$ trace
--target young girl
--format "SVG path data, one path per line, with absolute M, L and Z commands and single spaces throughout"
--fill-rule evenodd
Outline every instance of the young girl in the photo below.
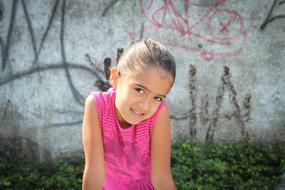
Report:
M 168 190 L 176 189 L 171 174 L 170 161 L 171 143 L 169 114 L 167 106 L 164 100 L 175 80 L 175 62 L 173 57 L 169 51 L 160 43 L 151 39 L 142 39 L 131 44 L 123 54 L 119 60 L 117 67 L 111 70 L 110 79 L 110 83 L 112 87 L 108 92 L 92 92 L 87 98 L 85 104 L 82 135 L 85 160 L 82 189 L 87 190 L 103 189 L 106 190 L 123 190 L 127 189 L 148 190 L 154 189 L 159 190 Z

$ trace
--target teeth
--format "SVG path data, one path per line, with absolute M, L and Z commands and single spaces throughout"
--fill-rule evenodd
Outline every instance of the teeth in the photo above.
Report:
M 138 112 L 132 109 L 133 112 L 137 115 L 143 115 L 143 113 Z
M 135 112 L 136 114 L 141 115 L 143 114 L 141 113 Z

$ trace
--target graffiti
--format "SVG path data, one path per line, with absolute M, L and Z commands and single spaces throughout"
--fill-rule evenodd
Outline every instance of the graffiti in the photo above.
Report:
M 3 20 L 4 6 L 2 2 L 0 0 L 0 21 Z
M 221 116 L 221 108 L 225 94 L 225 90 L 227 90 L 229 94 L 230 103 L 233 105 L 234 109 L 233 113 L 227 114 L 225 116 L 226 119 L 231 119 L 231 117 L 235 117 L 237 121 L 241 131 L 242 136 L 246 139 L 249 139 L 249 135 L 247 131 L 246 132 L 245 123 L 249 120 L 250 114 L 250 103 L 251 97 L 248 93 L 244 99 L 243 107 L 242 111 L 237 100 L 237 93 L 230 79 L 231 75 L 230 76 L 230 71 L 228 67 L 224 67 L 224 72 L 221 78 L 221 80 L 220 84 L 218 88 L 218 92 L 216 98 L 216 109 L 214 110 L 211 119 L 208 113 L 208 101 L 206 98 L 204 101 L 204 109 L 202 109 L 201 119 L 208 122 L 208 127 L 205 139 L 207 141 L 213 141 L 214 137 L 214 134 L 217 127 L 217 123 L 219 119 Z
M 107 91 L 111 86 L 109 82 L 110 71 L 111 63 L 111 58 L 105 58 L 104 61 L 104 69 L 101 69 L 99 65 L 95 63 L 94 58 L 89 54 L 85 54 L 85 57 L 86 59 L 93 68 L 98 72 L 105 76 L 106 81 L 104 81 L 100 79 L 95 81 L 94 87 L 95 86 L 101 91 Z
M 0 35 L 0 46 L 1 52 L 0 50 L 1 55 L 0 53 L 2 60 L 1 58 L 1 62 L 3 62 L 4 50 L 4 44 L 2 39 Z M 0 3 L 0 23 L 3 19 L 4 10 L 4 6 L 1 0 Z
M 261 23 L 260 29 L 263 30 L 267 27 L 268 24 L 278 19 L 280 19 L 285 18 L 285 14 L 281 14 L 273 16 L 274 15 L 272 15 L 276 7 L 276 6 L 280 6 L 285 3 L 285 0 L 274 0 L 270 9 L 265 19 L 262 24 Z
M 34 31 L 32 23 L 32 20 L 29 15 L 29 11 L 27 6 L 25 0 L 21 0 L 21 4 L 24 12 L 24 17 L 26 21 L 28 26 L 28 30 L 34 54 L 34 65 L 26 70 L 14 73 L 9 73 L 9 75 L 4 78 L 0 76 L 0 87 L 11 82 L 36 73 L 60 69 L 65 71 L 65 75 L 67 80 L 74 99 L 79 105 L 84 106 L 84 97 L 80 94 L 78 90 L 74 84 L 70 73 L 70 69 L 82 70 L 87 72 L 93 75 L 96 79 L 101 79 L 100 75 L 96 72 L 88 67 L 81 64 L 69 62 L 66 58 L 65 45 L 65 18 L 66 0 L 61 1 L 55 0 L 53 5 L 52 12 L 45 30 L 40 42 L 39 48 L 37 45 Z M 39 56 L 42 50 L 55 16 L 55 12 L 60 8 L 60 18 L 60 44 L 61 62 L 57 64 L 41 64 L 39 60 Z M 7 66 L 9 65 L 11 70 L 13 66 L 8 58 L 9 58 L 10 54 L 10 46 L 14 28 L 15 19 L 18 9 L 19 5 L 18 0 L 13 0 L 12 5 L 8 33 L 7 37 L 5 42 L 0 36 L 1 47 L 2 51 L 2 72 L 7 72 Z M 55 124 L 52 126 L 68 126 L 68 125 L 81 123 L 81 120 L 64 123 Z M 2 20 L 3 14 L 4 7 L 0 0 L 0 14 Z M 61 7 L 58 6 L 61 5 Z
M 197 131 L 196 126 L 197 119 L 196 112 L 196 96 L 197 92 L 196 87 L 196 78 L 195 76 L 197 72 L 195 67 L 192 65 L 190 65 L 189 74 L 189 93 L 191 100 L 191 108 L 189 111 L 189 127 L 190 137 L 195 138 L 196 136 Z
M 86 60 L 90 63 L 91 68 L 78 63 L 73 63 L 67 60 L 65 45 L 66 0 L 54 0 L 51 10 L 51 13 L 38 44 L 35 35 L 35 31 L 33 27 L 33 21 L 29 13 L 29 7 L 25 0 L 12 0 L 11 13 L 6 37 L 5 39 L 0 35 L 0 46 L 2 54 L 1 66 L 2 70 L 0 72 L 5 72 L 9 75 L 0 75 L 0 87 L 15 81 L 34 74 L 56 70 L 63 70 L 71 92 L 75 102 L 81 106 L 84 104 L 84 99 L 74 84 L 70 70 L 80 70 L 89 73 L 96 78 L 95 86 L 99 89 L 104 91 L 109 88 L 109 83 L 99 75 L 101 73 L 108 80 L 110 72 L 111 59 L 107 57 L 104 61 L 104 69 L 100 68 L 89 53 L 85 55 Z M 235 10 L 218 8 L 227 0 L 215 0 L 214 3 L 206 4 L 193 3 L 193 1 L 185 0 L 182 8 L 175 6 L 173 2 L 169 0 L 165 0 L 161 6 L 157 7 L 153 0 L 147 1 L 139 0 L 143 15 L 148 23 L 146 24 L 142 23 L 140 30 L 136 33 L 131 33 L 132 37 L 137 34 L 140 38 L 151 29 L 160 30 L 158 29 L 175 31 L 185 43 L 180 42 L 166 43 L 175 47 L 179 47 L 199 54 L 203 59 L 210 60 L 216 57 L 237 55 L 244 47 L 246 36 L 243 26 L 243 19 Z M 198 120 L 199 118 L 203 125 L 207 126 L 207 131 L 206 140 L 212 140 L 217 127 L 217 123 L 219 119 L 224 118 L 229 119 L 233 117 L 237 119 L 241 132 L 244 137 L 248 137 L 245 125 L 250 118 L 250 105 L 251 95 L 246 95 L 243 99 L 242 107 L 238 104 L 236 91 L 230 79 L 230 75 L 229 68 L 225 67 L 218 90 L 215 109 L 210 115 L 209 108 L 208 95 L 206 94 L 202 99 L 202 106 L 200 114 L 197 107 L 197 93 L 196 82 L 197 69 L 192 65 L 190 65 L 189 76 L 189 95 L 191 99 L 191 109 L 180 117 L 171 115 L 171 119 L 177 120 L 189 118 L 189 128 L 191 137 L 196 137 Z M 23 8 L 23 15 L 28 27 L 28 33 L 31 43 L 31 48 L 34 54 L 32 66 L 24 70 L 13 73 L 6 72 L 14 66 L 12 61 L 10 61 L 11 53 L 10 47 L 12 40 L 16 16 L 19 8 Z M 59 38 L 60 40 L 60 51 L 61 59 L 59 63 L 53 64 L 43 64 L 39 59 L 50 30 L 55 19 L 56 12 L 59 12 L 60 22 Z M 221 114 L 221 108 L 226 89 L 229 92 L 231 101 L 234 108 L 233 113 L 227 114 Z M 64 126 L 80 124 L 82 120 L 77 120 L 64 123 L 53 123 L 52 126 Z M 190 17 L 190 10 L 201 9 L 203 13 L 195 20 Z M 3 3 L 0 0 L 0 23 L 5 17 L 5 11 Z M 113 0 L 105 9 L 102 16 L 106 15 L 108 11 L 119 0 Z M 123 48 L 117 48 L 117 63 L 123 51 Z M 199 30 L 204 25 L 206 33 L 201 34 Z M 190 43 L 199 40 L 199 42 L 196 47 Z M 60 113 L 70 113 L 66 110 Z M 1 119 L 7 117 L 3 115 Z
M 11 101 L 8 99 L 6 103 L 5 107 L 3 111 L 1 111 L 2 115 L 1 117 L 0 124 L 1 124 L 6 117 L 8 112 L 9 107 L 11 107 Z
M 13 0 L 12 7 L 11 15 L 10 19 L 10 23 L 8 31 L 7 39 L 6 41 L 6 45 L 4 45 L 4 43 L 2 39 L 2 37 L 0 37 L 1 41 L 2 57 L 2 72 L 5 68 L 7 63 L 7 60 L 9 52 L 11 36 L 14 24 L 16 13 L 16 9 L 18 2 L 18 0 Z
M 35 73 L 47 71 L 51 70 L 55 70 L 64 69 L 64 66 L 61 64 L 48 64 L 38 67 L 36 67 L 26 70 L 18 72 L 5 78 L 0 80 L 0 86 L 4 85 L 15 80 L 17 80 L 29 75 L 35 74 Z M 88 72 L 95 76 L 98 76 L 99 79 L 98 73 L 89 68 L 79 64 L 68 63 L 67 66 L 69 68 L 81 70 Z
M 233 118 L 236 120 L 241 134 L 244 139 L 250 139 L 249 134 L 246 129 L 246 123 L 250 120 L 251 108 L 251 94 L 246 94 L 242 99 L 242 106 L 240 106 L 238 102 L 237 93 L 231 79 L 230 69 L 228 67 L 224 67 L 224 71 L 221 77 L 220 83 L 218 87 L 215 104 L 215 109 L 210 114 L 209 107 L 209 95 L 207 94 L 201 97 L 201 105 L 200 112 L 197 107 L 198 101 L 197 95 L 198 91 L 196 87 L 197 79 L 197 69 L 194 65 L 190 65 L 189 70 L 189 87 L 190 107 L 189 111 L 180 115 L 180 116 L 175 115 L 171 115 L 169 118 L 176 121 L 189 119 L 189 134 L 192 139 L 196 138 L 197 133 L 198 117 L 201 124 L 207 128 L 205 136 L 205 142 L 212 142 L 214 139 L 214 135 L 218 127 L 218 121 L 222 119 L 229 120 Z M 226 112 L 221 111 L 224 101 L 226 94 L 227 90 L 231 106 L 234 108 L 230 111 Z
M 102 16 L 103 17 L 105 17 L 109 11 L 119 0 L 112 0 L 105 8 L 103 11 Z
M 122 55 L 124 50 L 123 48 L 118 48 L 117 51 L 117 65 L 119 61 L 119 59 Z
M 79 104 L 84 105 L 84 99 L 83 97 L 75 87 L 73 83 L 71 78 L 70 71 L 69 71 L 66 59 L 66 56 L 64 44 L 64 38 L 65 30 L 64 32 L 65 26 L 65 14 L 66 0 L 64 0 L 62 1 L 61 12 L 61 17 L 60 38 L 60 42 L 62 61 L 68 82 L 75 99 Z
M 198 53 L 203 60 L 211 60 L 216 57 L 233 56 L 238 55 L 244 49 L 247 35 L 244 29 L 243 19 L 237 11 L 231 9 L 219 8 L 223 3 L 224 5 L 227 0 L 216 0 L 212 3 L 206 4 L 195 3 L 190 0 L 185 0 L 182 9 L 179 3 L 175 4 L 172 0 L 159 1 L 161 4 L 157 4 L 158 1 L 149 0 L 140 0 L 141 13 L 149 25 L 142 24 L 142 28 L 137 31 L 129 33 L 131 39 L 135 39 L 139 35 L 140 39 L 144 33 L 150 32 L 155 29 L 156 33 L 162 31 L 158 35 L 162 36 L 166 33 L 171 33 L 174 42 L 164 42 L 164 44 L 174 47 L 181 48 L 193 52 Z M 203 12 L 203 14 L 199 14 L 199 18 L 194 18 L 191 13 L 195 11 Z

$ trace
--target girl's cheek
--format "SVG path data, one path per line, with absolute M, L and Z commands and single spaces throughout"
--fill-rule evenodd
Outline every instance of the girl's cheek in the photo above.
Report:
M 158 108 L 159 106 L 159 104 L 153 103 L 152 107 L 151 108 L 151 113 L 154 114 Z

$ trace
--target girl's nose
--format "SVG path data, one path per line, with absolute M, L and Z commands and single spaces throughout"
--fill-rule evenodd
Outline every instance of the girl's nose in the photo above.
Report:
M 140 108 L 142 112 L 147 112 L 149 109 L 150 105 L 150 101 L 146 99 L 139 102 L 139 104 Z

